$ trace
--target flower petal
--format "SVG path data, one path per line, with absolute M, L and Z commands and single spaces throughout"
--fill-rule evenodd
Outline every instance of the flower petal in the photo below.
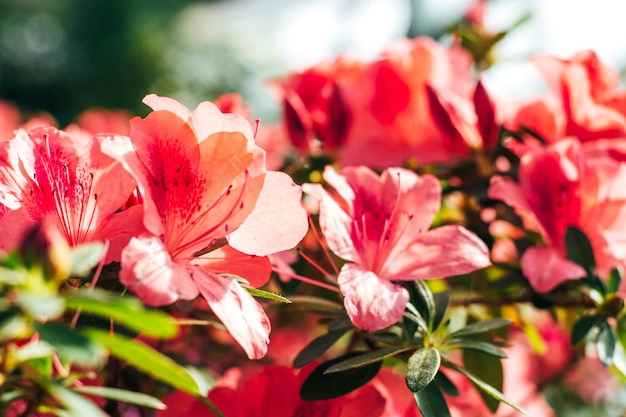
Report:
M 288 249 L 295 247 L 305 235 L 308 229 L 307 215 L 301 203 L 302 191 L 287 174 L 280 172 L 268 172 L 265 177 L 263 187 L 253 210 L 240 227 L 228 236 L 229 242 L 232 247 L 244 253 L 262 256 Z
M 548 292 L 564 281 L 582 278 L 586 275 L 584 268 L 562 257 L 553 246 L 542 245 L 542 246 L 532 247 L 526 250 L 521 259 L 521 264 L 522 272 L 528 279 L 532 287 L 539 292 Z
M 136 238 L 132 238 L 126 248 L 122 251 L 121 262 L 120 281 L 132 291 L 145 303 L 149 305 L 165 305 L 170 304 L 180 299 L 190 300 L 198 296 L 198 289 L 194 283 L 187 265 L 173 261 L 163 243 L 158 237 L 145 234 Z
M 215 314 L 222 322 L 236 341 L 240 344 L 250 359 L 261 359 L 266 353 L 269 345 L 270 321 L 259 303 L 237 282 L 233 278 L 210 272 L 198 266 L 193 266 L 193 280 L 200 292 Z
M 461 226 L 449 225 L 430 230 L 416 237 L 411 244 L 394 253 L 394 256 L 388 258 L 380 274 L 390 279 L 397 280 L 411 280 L 454 276 L 468 273 L 490 265 L 488 248 L 476 235 Z
M 354 325 L 362 330 L 373 331 L 380 330 L 397 322 L 402 316 L 409 298 L 409 292 L 404 288 L 387 280 L 381 279 L 375 274 L 353 263 L 349 263 L 343 266 L 338 277 L 338 282 L 340 289 L 344 296 L 344 304 L 347 312 Z
M 207 270 L 213 271 L 217 273 L 231 274 L 245 279 L 253 287 L 259 287 L 265 284 L 269 280 L 272 270 L 272 266 L 268 257 L 264 256 L 249 255 L 238 251 L 234 249 L 230 246 L 226 245 L 202 255 L 193 259 L 192 263 L 203 267 Z

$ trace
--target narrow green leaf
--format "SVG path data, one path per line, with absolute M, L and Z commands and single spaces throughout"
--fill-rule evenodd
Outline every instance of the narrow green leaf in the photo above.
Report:
M 463 374 L 467 377 L 477 386 L 486 393 L 497 400 L 506 404 L 518 411 L 526 415 L 529 415 L 522 407 L 515 403 L 507 399 L 500 391 L 496 389 L 492 386 L 478 378 L 468 370 L 450 361 L 446 361 L 445 366 L 455 370 Z
M 70 254 L 71 267 L 70 268 L 70 276 L 75 277 L 84 277 L 88 275 L 95 266 L 97 266 L 104 255 L 105 246 L 99 242 L 89 242 L 91 243 L 86 243 L 73 247 Z
M 443 392 L 451 396 L 457 397 L 461 394 L 456 386 L 444 373 L 440 371 L 435 375 L 434 381 L 440 389 Z
M 104 363 L 105 350 L 101 346 L 82 334 L 72 330 L 65 326 L 57 323 L 49 322 L 47 323 L 34 323 L 35 328 L 39 334 L 40 340 L 47 342 L 52 346 L 59 356 L 61 360 L 87 367 L 98 368 Z
M 327 328 L 328 331 L 343 330 L 348 330 L 354 327 L 350 319 L 347 315 L 343 315 L 336 318 L 328 323 Z
M 452 417 L 445 399 L 440 389 L 435 383 L 431 383 L 421 390 L 414 393 L 416 403 L 423 417 Z
M 475 350 L 463 350 L 462 355 L 465 369 L 478 377 L 487 384 L 497 390 L 502 391 L 503 383 L 503 371 L 501 362 L 499 358 L 483 354 Z M 483 390 L 479 389 L 478 391 L 485 403 L 492 413 L 495 413 L 500 404 L 499 400 L 487 393 Z
M 589 240 L 582 230 L 574 226 L 569 226 L 565 233 L 565 244 L 567 256 L 568 259 L 589 270 L 595 269 L 595 259 L 592 246 Z
M 196 382 L 184 368 L 170 358 L 142 343 L 119 335 L 112 335 L 108 333 L 94 329 L 87 329 L 82 333 L 101 344 L 115 356 L 121 359 L 141 371 L 166 384 L 195 396 L 199 395 L 199 389 Z
M 340 330 L 331 331 L 312 340 L 306 347 L 301 350 L 295 358 L 293 364 L 294 368 L 301 368 L 319 357 L 323 354 L 346 333 L 348 329 L 338 329 Z
M 411 323 L 415 323 L 417 327 L 422 329 L 424 332 L 428 332 L 428 323 L 424 320 L 416 309 L 412 304 L 408 303 L 407 306 L 407 311 L 403 312 L 403 317 L 407 318 Z M 407 331 L 411 332 L 413 330 L 412 334 L 414 334 L 416 329 L 414 331 L 413 328 L 413 326 L 409 326 L 405 324 Z
M 439 370 L 441 362 L 441 357 L 439 351 L 433 347 L 418 349 L 409 359 L 407 363 L 407 369 L 405 377 L 406 384 L 412 392 L 417 392 L 423 389 L 430 384 Z
M 499 318 L 473 323 L 452 333 L 448 334 L 447 340 L 464 338 L 464 337 L 477 335 L 485 333 L 490 331 L 499 329 L 509 325 L 511 322 L 510 320 Z
M 65 387 L 57 383 L 50 383 L 45 387 L 49 394 L 59 401 L 64 408 L 63 412 L 59 415 L 70 417 L 83 417 L 87 416 L 92 417 L 109 417 L 95 403 Z
M 374 351 L 368 352 L 355 356 L 333 365 L 326 370 L 325 374 L 340 372 L 343 372 L 347 370 L 364 366 L 374 363 L 382 361 L 387 358 L 409 350 L 416 349 L 412 346 L 399 348 L 395 347 L 387 348 Z
M 280 295 L 271 292 L 256 288 L 248 287 L 244 287 L 252 296 L 267 299 L 284 303 L 290 304 L 291 302 L 290 300 Z
M 618 292 L 621 286 L 623 278 L 623 271 L 622 267 L 618 265 L 610 271 L 608 282 L 607 289 L 608 294 L 614 294 Z
M 141 393 L 122 389 L 98 386 L 80 386 L 72 388 L 72 390 L 81 394 L 96 396 L 112 400 L 145 407 L 162 410 L 167 408 L 165 404 L 155 397 Z
M 600 323 L 598 333 L 595 340 L 595 344 L 598 356 L 601 362 L 606 366 L 610 366 L 613 362 L 613 357 L 617 341 L 616 335 L 613 329 L 606 320 Z
M 616 323 L 616 335 L 623 348 L 626 349 L 626 314 L 622 314 L 617 318 Z
M 433 321 L 433 329 L 435 330 L 439 327 L 442 322 L 448 307 L 450 298 L 450 294 L 448 291 L 446 291 L 433 294 L 434 300 L 435 309 Z
M 498 358 L 506 358 L 507 356 L 505 352 L 493 343 L 489 341 L 463 339 L 457 343 L 454 343 L 447 346 L 449 348 L 457 348 L 476 351 L 491 356 Z
M 426 283 L 420 280 L 417 280 L 413 282 L 416 293 L 414 303 L 421 317 L 424 317 L 428 324 L 428 329 L 433 330 L 433 325 L 435 313 L 435 302 L 433 294 Z
M 585 314 L 578 319 L 574 324 L 572 328 L 571 335 L 571 344 L 575 345 L 584 339 L 592 328 L 600 323 L 602 320 L 598 315 L 594 314 Z
M 326 370 L 335 364 L 344 361 L 348 358 L 362 354 L 364 352 L 350 352 L 350 353 L 323 363 L 313 370 L 305 380 L 301 386 L 300 391 L 300 397 L 304 400 L 325 400 L 338 397 L 346 394 L 364 385 L 377 375 L 382 365 L 382 362 L 376 362 L 365 366 L 331 374 L 325 374 Z
M 66 298 L 66 307 L 74 310 L 78 310 L 109 319 L 110 318 L 122 325 L 126 327 L 151 337 L 162 338 L 169 338 L 175 336 L 178 332 L 178 324 L 173 318 L 165 313 L 158 310 L 146 309 L 142 303 L 137 299 L 132 297 L 123 297 L 109 294 L 100 290 L 90 292 L 81 291 Z

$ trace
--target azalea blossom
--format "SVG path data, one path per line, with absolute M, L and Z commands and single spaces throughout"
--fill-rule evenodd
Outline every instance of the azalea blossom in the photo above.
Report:
M 589 239 L 594 250 L 598 272 L 604 277 L 615 265 L 623 265 L 626 260 L 626 195 L 623 185 L 626 180 L 626 164 L 617 156 L 619 145 L 608 141 L 590 142 L 583 146 L 576 139 L 564 139 L 547 147 L 537 147 L 529 150 L 521 157 L 517 183 L 508 178 L 493 177 L 488 193 L 491 198 L 498 199 L 515 208 L 525 221 L 527 226 L 540 232 L 545 240 L 544 244 L 527 249 L 521 257 L 521 269 L 533 288 L 540 292 L 547 292 L 566 280 L 577 279 L 586 276 L 584 268 L 567 259 L 565 245 L 565 234 L 568 227 L 573 226 L 583 231 Z
M 301 189 L 284 173 L 265 171 L 264 150 L 255 145 L 250 124 L 240 115 L 224 114 L 211 102 L 202 102 L 193 113 L 173 99 L 149 95 L 143 101 L 155 110 L 143 119 L 137 117 L 131 120 L 130 139 L 118 137 L 107 143 L 107 151 L 121 160 L 129 172 L 136 178 L 143 201 L 143 223 L 147 232 L 131 240 L 122 253 L 120 280 L 148 305 L 166 305 L 181 299 L 190 300 L 201 294 L 212 310 L 251 358 L 261 358 L 267 350 L 270 323 L 261 306 L 232 275 L 241 276 L 253 286 L 263 285 L 270 276 L 271 264 L 265 255 L 294 247 L 304 235 L 308 227 L 306 215 L 300 203 Z
M 346 167 L 338 174 L 330 167 L 325 168 L 323 178 L 334 190 L 330 192 L 315 184 L 305 184 L 305 191 L 320 200 L 320 226 L 331 250 L 338 256 L 347 261 L 339 273 L 338 282 L 347 312 L 355 326 L 367 330 L 378 330 L 396 323 L 402 316 L 410 294 L 399 282 L 464 274 L 490 265 L 488 249 L 481 240 L 462 226 L 448 225 L 429 230 L 431 224 L 440 207 L 441 189 L 437 178 L 427 175 L 420 176 L 402 168 L 388 168 L 379 176 L 368 167 Z
M 121 248 L 129 238 L 128 232 L 142 229 L 140 218 L 132 211 L 118 214 L 114 213 L 126 202 L 136 185 L 132 176 L 127 173 L 119 162 L 101 152 L 100 146 L 107 136 L 70 135 L 53 127 L 41 127 L 28 131 L 18 128 L 15 138 L 0 142 L 0 203 L 5 206 L 5 213 L 0 220 L 0 249 L 11 250 L 33 226 L 47 219 L 54 223 L 71 247 L 84 242 L 110 240 L 110 245 L 106 261 L 119 260 Z

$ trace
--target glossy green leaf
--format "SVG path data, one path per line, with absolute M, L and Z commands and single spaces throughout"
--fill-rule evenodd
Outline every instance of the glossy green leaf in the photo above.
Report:
M 62 361 L 77 364 L 86 367 L 96 368 L 101 366 L 104 362 L 105 351 L 101 346 L 82 334 L 72 330 L 64 325 L 51 322 L 46 323 L 34 323 L 35 328 L 39 334 L 40 340 L 44 341 L 51 345 L 57 353 Z
M 568 259 L 589 270 L 595 269 L 595 259 L 592 246 L 589 240 L 582 230 L 574 226 L 569 226 L 565 233 L 565 244 L 567 256 Z
M 323 363 L 314 369 L 305 380 L 300 389 L 300 397 L 304 400 L 325 400 L 338 397 L 346 394 L 364 385 L 377 375 L 382 365 L 382 362 L 376 362 L 365 366 L 331 374 L 325 374 L 326 370 L 335 364 L 355 356 L 362 354 L 364 352 L 352 352 L 345 355 Z
M 452 362 L 446 361 L 445 366 L 455 370 L 463 374 L 481 390 L 498 401 L 506 404 L 518 411 L 524 414 L 528 415 L 526 411 L 519 405 L 512 401 L 507 399 L 501 391 L 495 388 L 481 379 L 477 377 L 470 371 Z
M 469 336 L 473 336 L 482 334 L 508 326 L 511 322 L 510 320 L 499 318 L 473 323 L 462 328 L 454 332 L 450 333 L 447 337 L 447 340 L 464 338 Z
M 123 297 L 109 294 L 103 291 L 96 290 L 91 292 L 84 291 L 71 295 L 66 298 L 66 304 L 67 308 L 84 312 L 99 316 L 107 319 L 112 318 L 113 320 L 126 327 L 151 337 L 162 338 L 167 338 L 175 336 L 178 332 L 178 325 L 174 319 L 165 313 L 158 310 L 146 309 L 142 303 L 137 299 L 132 297 Z
M 441 356 L 438 350 L 433 347 L 429 347 L 418 350 L 412 354 L 407 363 L 407 369 L 405 377 L 406 386 L 413 392 L 417 392 L 423 389 L 430 384 L 439 370 L 441 362 Z
M 602 320 L 598 315 L 592 314 L 585 314 L 578 319 L 574 324 L 572 328 L 571 335 L 571 344 L 575 345 L 584 339 L 592 328 L 600 323 Z
M 617 318 L 616 325 L 616 335 L 623 348 L 626 349 L 626 314 L 622 314 Z
M 244 287 L 252 296 L 280 302 L 289 304 L 291 301 L 283 296 L 271 292 L 256 288 L 248 287 Z
M 610 271 L 607 287 L 608 294 L 614 294 L 618 292 L 621 286 L 623 279 L 623 271 L 622 267 L 618 265 Z
M 58 415 L 65 417 L 109 417 L 95 403 L 65 387 L 57 383 L 51 383 L 46 386 L 47 391 L 63 406 L 64 410 Z
M 435 377 L 434 381 L 440 389 L 444 393 L 455 397 L 460 395 L 459 391 L 455 384 L 442 372 L 438 372 Z
M 142 343 L 119 335 L 114 335 L 95 329 L 88 329 L 84 331 L 85 335 L 101 344 L 115 356 L 141 371 L 166 384 L 195 396 L 200 394 L 198 386 L 196 382 L 184 368 L 170 358 Z
M 451 347 L 476 351 L 484 354 L 498 358 L 506 358 L 507 356 L 505 352 L 493 343 L 489 341 L 475 340 L 470 340 L 464 339 L 459 342 L 448 346 Z
M 437 329 L 442 322 L 448 307 L 450 299 L 450 294 L 447 290 L 446 291 L 433 294 L 435 308 L 432 328 Z
M 105 251 L 105 246 L 99 242 L 89 242 L 91 243 L 86 243 L 73 247 L 70 254 L 71 267 L 70 268 L 70 276 L 75 277 L 84 277 L 88 275 L 94 267 L 96 267 L 104 255 Z
M 613 329 L 607 321 L 602 321 L 599 326 L 599 331 L 596 337 L 595 342 L 598 357 L 605 366 L 610 366 L 613 362 L 613 356 L 616 348 L 617 338 Z
M 377 362 L 381 362 L 385 359 L 406 351 L 414 349 L 411 345 L 410 347 L 392 347 L 364 353 L 347 359 L 341 362 L 335 364 L 328 368 L 325 372 L 327 374 L 339 372 L 343 372 L 347 370 L 364 366 Z
M 433 294 L 427 284 L 424 281 L 418 280 L 414 281 L 415 295 L 414 304 L 418 311 L 420 316 L 422 317 L 427 321 L 429 330 L 433 330 L 434 317 L 436 313 L 435 302 Z
M 16 301 L 19 306 L 24 312 L 33 317 L 45 317 L 51 320 L 61 316 L 64 311 L 64 306 L 63 299 L 55 294 L 49 294 L 21 290 L 16 292 L 17 297 Z
M 425 388 L 414 393 L 414 396 L 418 407 L 423 417 L 452 417 L 445 399 L 439 387 L 435 383 L 431 383 L 425 387 Z
M 98 386 L 80 386 L 72 388 L 72 390 L 81 394 L 96 396 L 112 400 L 145 407 L 162 410 L 167 409 L 166 405 L 158 399 L 149 395 L 132 391 L 122 389 Z
M 349 329 L 338 329 L 340 330 L 331 331 L 320 336 L 314 339 L 298 353 L 294 360 L 293 364 L 294 368 L 301 368 L 319 357 L 323 354 L 345 334 Z
M 498 357 L 490 356 L 481 353 L 475 350 L 463 350 L 462 354 L 464 367 L 468 371 L 480 378 L 480 380 L 497 390 L 502 392 L 503 382 L 503 371 L 501 362 Z M 491 412 L 495 413 L 500 404 L 499 400 L 483 390 L 478 391 Z

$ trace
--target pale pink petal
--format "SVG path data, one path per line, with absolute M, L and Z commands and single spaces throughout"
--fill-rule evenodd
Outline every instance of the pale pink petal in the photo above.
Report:
M 143 102 L 145 104 L 152 108 L 155 111 L 168 111 L 176 115 L 184 121 L 187 122 L 191 116 L 191 112 L 183 105 L 177 101 L 171 98 L 167 97 L 162 97 L 155 94 L 149 94 L 144 97 Z
M 393 280 L 410 280 L 446 277 L 465 274 L 490 265 L 488 248 L 476 235 L 461 226 L 455 225 L 449 225 L 433 229 L 415 237 L 414 241 L 400 251 L 395 252 L 395 256 L 389 258 L 380 272 L 381 275 Z
M 409 299 L 409 292 L 404 288 L 387 280 L 381 279 L 375 274 L 353 263 L 349 263 L 343 266 L 338 277 L 338 282 L 340 289 L 344 296 L 344 304 L 347 312 L 354 325 L 362 330 L 375 331 L 388 327 L 397 322 L 402 316 Z
M 241 226 L 228 236 L 229 243 L 234 248 L 244 253 L 261 256 L 266 255 L 295 247 L 305 235 L 308 229 L 307 215 L 301 203 L 302 190 L 287 174 L 280 172 L 268 172 L 265 177 L 263 187 L 253 210 L 245 220 Z
M 261 305 L 238 283 L 232 278 L 210 272 L 198 266 L 193 266 L 193 280 L 202 295 L 216 316 L 220 319 L 234 339 L 240 344 L 250 359 L 260 359 L 266 354 L 269 342 L 270 322 Z
M 137 237 L 147 232 L 143 223 L 143 207 L 140 205 L 135 205 L 123 211 L 113 214 L 104 221 L 99 229 L 90 237 L 94 240 L 98 240 L 103 241 L 108 240 L 109 244 L 105 260 L 105 264 L 112 262 L 120 262 L 121 258 L 121 253 L 132 237 Z
M 23 239 L 25 235 L 33 226 L 37 224 L 31 217 L 26 208 L 17 208 L 19 209 L 9 211 L 0 218 L 0 251 L 7 252 L 17 247 Z
M 253 287 L 259 287 L 265 284 L 269 280 L 272 270 L 272 266 L 268 257 L 264 256 L 249 255 L 238 251 L 227 245 L 199 256 L 193 259 L 192 263 L 203 267 L 207 270 L 219 273 L 229 274 L 244 278 Z
M 132 238 L 126 248 L 122 251 L 121 262 L 120 281 L 141 299 L 145 303 L 149 305 L 165 305 L 170 304 L 180 299 L 190 300 L 198 296 L 198 290 L 191 277 L 188 265 L 173 261 L 163 243 L 157 236 L 143 235 L 138 238 Z
M 194 128 L 200 142 L 212 134 L 220 132 L 241 132 L 250 141 L 254 141 L 254 135 L 251 124 L 241 115 L 232 113 L 222 113 L 216 105 L 211 102 L 206 101 L 200 103 L 191 115 L 193 128 Z
M 564 281 L 582 278 L 586 275 L 584 268 L 562 257 L 554 247 L 545 246 L 532 247 L 526 250 L 521 259 L 521 264 L 522 272 L 528 279 L 532 287 L 539 292 L 548 292 Z
M 487 193 L 489 198 L 501 200 L 511 207 L 515 209 L 516 213 L 523 219 L 526 227 L 533 228 L 545 234 L 541 224 L 528 203 L 526 195 L 520 186 L 510 178 L 493 176 Z

